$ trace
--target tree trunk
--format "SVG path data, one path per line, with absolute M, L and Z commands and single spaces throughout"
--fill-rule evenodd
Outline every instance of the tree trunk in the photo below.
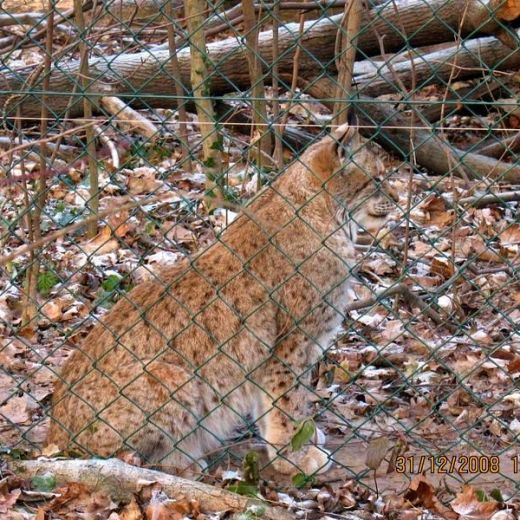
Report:
M 394 10 L 394 2 L 373 8 L 364 18 L 357 48 L 365 54 L 380 53 L 378 36 L 384 36 L 385 52 L 397 52 L 405 45 L 420 46 L 452 40 L 459 28 L 462 36 L 474 31 L 474 25 L 463 16 L 469 0 L 432 0 L 426 3 L 422 0 L 401 0 Z M 127 55 L 109 56 L 92 60 L 90 70 L 93 84 L 89 90 L 91 94 L 119 96 L 129 103 L 140 102 L 140 106 L 173 106 L 175 101 L 162 96 L 175 90 L 168 50 Z M 336 16 L 315 21 L 306 22 L 303 37 L 299 38 L 297 24 L 289 24 L 279 30 L 280 74 L 292 71 L 294 54 L 297 46 L 301 45 L 306 51 L 301 53 L 300 74 L 306 76 L 316 74 L 317 63 L 328 63 L 334 58 L 334 46 L 340 17 Z M 216 95 L 247 88 L 249 84 L 248 66 L 244 46 L 234 37 L 208 44 L 208 54 L 211 78 L 210 91 Z M 13 95 L 12 92 L 37 92 L 41 87 L 41 78 L 31 83 L 36 66 L 3 73 L 0 78 L 0 108 L 5 110 L 4 116 L 14 116 L 18 104 L 24 117 L 33 117 L 39 114 L 41 102 L 38 95 Z M 73 91 L 73 78 L 77 77 L 79 64 L 76 60 L 57 64 L 51 75 L 48 103 L 55 113 L 60 114 L 65 111 L 69 101 L 67 94 Z M 264 65 L 264 72 L 269 76 L 268 64 L 272 63 L 272 30 L 260 32 L 258 50 Z M 181 49 L 178 54 L 181 79 L 186 85 L 190 84 L 190 65 L 191 61 L 189 49 Z M 71 105 L 71 117 L 81 113 L 81 104 L 76 102 Z

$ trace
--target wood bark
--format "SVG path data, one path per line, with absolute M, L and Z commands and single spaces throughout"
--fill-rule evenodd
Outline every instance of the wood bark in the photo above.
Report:
M 336 40 L 336 50 L 335 54 L 339 54 L 336 58 L 336 64 L 338 75 L 338 79 L 335 96 L 338 100 L 335 105 L 333 113 L 334 115 L 333 124 L 338 125 L 346 123 L 348 119 L 348 106 L 347 99 L 352 91 L 352 81 L 354 73 L 354 65 L 356 60 L 357 44 L 364 8 L 362 0 L 351 0 L 345 7 L 342 23 Z
M 456 176 L 463 176 L 459 164 L 467 177 L 472 179 L 500 181 L 516 184 L 520 184 L 520 165 L 503 162 L 477 154 L 463 151 L 442 141 L 429 130 L 422 130 L 416 128 L 413 133 L 413 150 L 417 163 L 432 172 L 442 175 L 452 173 Z M 373 137 L 384 147 L 409 160 L 410 156 L 412 135 L 409 126 L 409 120 L 389 106 L 378 103 L 368 98 L 363 98 L 353 104 L 361 122 L 368 128 L 360 130 L 366 135 Z
M 193 96 L 198 118 L 198 124 L 202 139 L 203 157 L 207 181 L 205 185 L 208 205 L 212 206 L 211 199 L 220 194 L 219 189 L 221 182 L 220 176 L 221 170 L 221 156 L 220 152 L 222 145 L 216 124 L 209 82 L 208 52 L 206 46 L 206 41 L 203 29 L 208 4 L 207 0 L 185 0 L 185 11 L 188 22 L 188 29 L 190 33 L 191 67 L 190 74 Z
M 410 160 L 410 155 L 413 151 L 416 162 L 430 171 L 440 175 L 452 174 L 459 176 L 481 180 L 492 179 L 516 184 L 520 184 L 520 165 L 503 162 L 477 154 L 463 151 L 443 141 L 429 130 L 415 127 L 412 135 L 410 124 L 410 119 L 393 109 L 391 104 L 385 104 L 368 97 L 359 97 L 352 105 L 358 116 L 361 123 L 360 131 L 365 137 L 374 139 L 386 149 L 401 156 L 405 160 Z M 335 89 L 335 83 L 328 79 L 323 78 L 315 80 L 302 81 L 301 86 L 306 93 L 318 99 L 326 100 L 330 98 Z M 321 101 L 332 110 L 332 103 L 325 101 Z
M 402 58 L 390 68 L 385 65 L 371 72 L 363 73 L 363 69 L 368 69 L 371 61 L 359 62 L 355 65 L 361 73 L 355 76 L 354 81 L 357 85 L 358 94 L 374 97 L 390 93 L 398 93 L 403 94 L 401 87 L 411 88 L 415 75 L 415 82 L 420 88 L 435 83 L 447 83 L 450 78 L 454 81 L 489 73 L 490 70 L 506 70 L 520 68 L 520 52 L 511 50 L 494 37 L 486 37 L 467 40 L 463 46 L 454 45 L 444 49 L 420 55 L 415 54 L 413 67 L 407 52 L 403 54 Z M 517 34 L 520 38 L 520 30 Z M 455 74 L 451 73 L 455 68 Z
M 53 460 L 13 461 L 10 465 L 11 469 L 18 475 L 30 479 L 36 476 L 50 473 L 54 475 L 58 485 L 75 482 L 106 492 L 113 500 L 122 500 L 129 499 L 132 495 L 140 492 L 143 487 L 149 484 L 157 483 L 168 496 L 173 498 L 185 497 L 197 501 L 204 512 L 245 511 L 252 506 L 260 506 L 266 511 L 262 517 L 268 520 L 289 520 L 295 517 L 280 507 L 271 507 L 260 501 L 235 494 L 223 489 L 156 471 L 137 467 L 127 464 L 117 459 L 107 460 Z
M 474 25 L 463 17 L 468 0 L 433 0 L 427 3 L 422 0 L 400 0 L 395 11 L 393 2 L 373 8 L 364 18 L 358 43 L 358 50 L 368 55 L 380 52 L 377 35 L 383 35 L 386 52 L 398 51 L 405 45 L 420 46 L 452 40 L 459 29 L 462 36 L 474 32 Z M 119 96 L 124 95 L 127 102 L 132 103 L 141 99 L 141 105 L 158 106 L 173 106 L 176 100 L 169 100 L 164 95 L 175 90 L 168 50 L 124 55 L 108 56 L 91 60 L 90 68 L 92 83 L 90 93 L 100 96 L 108 95 Z M 288 24 L 279 30 L 280 73 L 291 73 L 296 46 L 300 45 L 305 49 L 300 64 L 300 74 L 305 76 L 316 73 L 317 63 L 328 63 L 334 58 L 334 46 L 340 17 L 336 16 L 305 23 L 303 37 L 298 37 L 298 24 Z M 213 96 L 246 88 L 249 84 L 248 66 L 244 47 L 235 37 L 208 44 L 210 87 Z M 38 91 L 42 84 L 38 80 L 30 89 L 25 86 L 34 71 L 32 67 L 4 73 L 0 78 L 0 106 L 8 117 L 15 115 L 17 104 L 21 107 L 22 116 L 36 116 L 40 110 L 40 98 L 32 94 L 24 97 L 23 92 Z M 51 73 L 49 104 L 53 111 L 59 113 L 67 109 L 68 99 L 63 94 L 71 92 L 80 63 L 73 61 L 59 63 Z M 264 72 L 269 76 L 268 64 L 272 63 L 272 30 L 259 33 L 258 51 L 264 66 Z M 181 79 L 186 86 L 190 85 L 190 67 L 191 59 L 189 49 L 181 49 L 178 54 Z M 80 105 L 76 103 L 70 108 L 70 116 L 80 114 Z M 22 93 L 13 97 L 12 92 Z

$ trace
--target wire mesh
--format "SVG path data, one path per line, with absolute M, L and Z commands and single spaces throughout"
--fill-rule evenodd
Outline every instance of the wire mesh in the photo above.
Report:
M 288 473 L 296 486 L 322 479 L 350 479 L 375 492 L 371 458 L 381 437 L 388 489 L 421 473 L 487 489 L 499 488 L 511 500 L 518 498 L 519 375 L 520 365 L 518 260 L 520 251 L 518 133 L 518 8 L 514 2 L 375 1 L 365 5 L 357 34 L 348 33 L 349 2 L 192 2 L 189 14 L 178 1 L 114 1 L 73 3 L 53 1 L 35 5 L 4 2 L 0 7 L 0 103 L 2 107 L 0 202 L 2 257 L 0 284 L 0 387 L 1 447 L 14 450 L 107 457 L 133 453 L 141 463 L 174 472 L 189 466 L 192 476 L 204 477 L 220 466 L 240 466 L 247 452 L 258 450 L 260 474 Z M 360 130 L 346 139 L 333 118 L 345 110 L 356 115 L 350 126 Z M 332 136 L 316 161 L 311 150 L 330 130 Z M 341 62 L 352 44 L 357 51 L 354 65 Z M 351 65 L 352 87 L 336 79 Z

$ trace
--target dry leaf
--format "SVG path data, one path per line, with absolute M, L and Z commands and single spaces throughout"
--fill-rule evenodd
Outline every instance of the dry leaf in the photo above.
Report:
M 520 224 L 513 224 L 500 233 L 499 238 L 502 246 L 505 247 L 520 244 Z
M 390 442 L 388 437 L 380 437 L 370 441 L 367 449 L 366 464 L 368 468 L 375 471 L 379 468 L 385 457 L 388 451 L 390 446 Z
M 30 424 L 31 420 L 30 412 L 27 401 L 24 396 L 19 397 L 13 397 L 4 405 L 0 407 L 0 416 L 15 424 Z
M 409 487 L 404 496 L 405 499 L 415 506 L 423 506 L 432 511 L 441 515 L 448 520 L 456 520 L 457 516 L 439 501 L 435 494 L 435 490 L 431 483 L 422 475 L 416 475 L 413 479 L 409 486 Z
M 156 179 L 155 176 L 157 172 L 154 168 L 142 167 L 132 171 L 128 171 L 129 175 L 128 184 L 129 194 L 136 195 L 154 192 L 163 185 L 163 182 Z
M 59 453 L 60 453 L 61 449 L 55 444 L 50 444 L 41 449 L 41 455 L 45 457 L 53 457 Z
M 430 270 L 432 274 L 440 275 L 444 281 L 452 277 L 454 273 L 454 267 L 452 262 L 448 258 L 442 257 L 436 256 L 438 257 L 433 258 L 431 264 Z
M 132 226 L 129 221 L 129 211 L 127 210 L 119 213 L 113 214 L 107 217 L 107 222 L 110 228 L 114 230 L 113 232 L 115 236 L 120 237 L 124 237 L 131 231 L 136 227 Z
M 498 504 L 494 501 L 480 502 L 473 487 L 466 485 L 463 489 L 450 504 L 453 510 L 460 515 L 460 520 L 490 520 L 493 514 L 498 509 Z
M 124 506 L 123 510 L 119 514 L 120 520 L 142 520 L 143 516 L 140 508 L 136 500 L 135 496 L 132 496 L 131 502 Z
M 183 225 L 176 224 L 169 222 L 162 226 L 163 233 L 168 240 L 179 243 L 196 243 L 196 236 L 193 231 L 182 226 Z
M 149 505 L 145 508 L 145 516 L 146 520 L 183 520 L 189 515 L 197 516 L 200 512 L 199 507 L 197 502 L 193 500 L 189 501 L 187 499 L 181 498 L 178 500 L 172 500 L 161 490 L 153 490 Z
M 98 255 L 106 254 L 117 250 L 119 246 L 117 240 L 113 239 L 111 230 L 109 226 L 104 226 L 98 234 L 98 235 L 84 244 L 80 246 L 82 251 L 87 254 L 91 254 Z
M 51 321 L 60 321 L 63 316 L 63 310 L 74 303 L 74 298 L 70 293 L 65 295 L 49 301 L 41 308 L 41 312 L 43 316 L 47 319 Z
M 3 485 L 0 489 L 0 515 L 6 515 L 9 511 L 15 504 L 17 500 L 21 493 L 21 489 L 8 490 L 7 485 Z
M 101 492 L 94 492 L 85 485 L 77 483 L 70 483 L 53 491 L 59 495 L 43 507 L 45 511 L 54 513 L 60 517 L 67 518 L 100 518 L 109 516 L 110 512 L 117 509 L 117 505 L 106 495 Z
M 471 235 L 466 237 L 458 243 L 455 244 L 458 254 L 461 254 L 464 259 L 474 256 L 483 261 L 496 262 L 502 262 L 503 258 L 498 253 L 492 249 L 490 245 L 486 245 L 483 239 L 480 235 Z

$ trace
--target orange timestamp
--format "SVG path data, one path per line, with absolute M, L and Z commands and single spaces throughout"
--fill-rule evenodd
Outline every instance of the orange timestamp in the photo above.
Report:
M 419 455 L 417 456 L 397 456 L 395 463 L 395 468 L 397 473 L 416 473 L 420 474 L 424 472 L 442 474 L 459 473 L 500 473 L 500 468 L 501 462 L 499 456 L 473 455 L 457 455 L 451 456 L 447 455 L 437 456 Z M 520 473 L 520 457 L 516 455 L 510 458 L 513 468 L 513 473 L 517 474 Z

